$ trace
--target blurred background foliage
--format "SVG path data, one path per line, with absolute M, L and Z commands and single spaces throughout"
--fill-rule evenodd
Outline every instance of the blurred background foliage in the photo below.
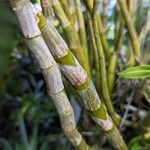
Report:
M 37 64 L 33 61 L 32 57 L 24 43 L 17 20 L 9 8 L 0 0 L 0 150 L 69 150 L 74 149 L 62 133 L 60 126 L 59 119 L 54 106 L 52 102 L 46 93 L 45 83 L 41 74 L 37 68 Z M 141 122 L 138 124 L 142 117 L 149 111 L 150 101 L 150 84 L 148 81 L 144 95 L 139 101 L 135 101 L 130 112 L 126 126 L 122 132 L 131 150 L 150 150 L 150 135 L 146 135 L 142 132 L 146 124 L 146 130 L 150 131 L 149 125 L 150 121 L 145 123 Z M 88 142 L 88 143 L 94 145 L 95 149 L 100 149 L 100 147 L 107 148 L 107 150 L 112 148 L 107 142 L 105 137 L 98 127 L 93 123 L 83 108 L 81 111 L 80 105 L 74 100 L 76 97 L 69 83 L 65 82 L 66 90 L 74 110 L 79 129 Z M 114 95 L 114 103 L 115 107 L 120 114 L 123 114 L 125 106 L 125 99 L 128 99 L 132 90 L 132 81 L 128 81 L 124 79 L 117 79 L 116 93 Z M 148 9 L 150 9 L 150 0 L 139 0 L 137 15 L 138 15 L 136 22 L 137 30 L 140 31 L 146 19 Z M 114 30 L 114 8 L 115 0 L 112 3 L 109 13 L 110 14 L 107 35 L 109 41 L 113 46 Z M 150 33 L 148 33 L 143 44 L 143 50 L 148 49 L 150 50 Z M 120 61 L 120 70 L 125 67 L 124 61 Z M 126 49 L 127 40 L 125 35 L 123 47 Z M 143 85 L 144 81 L 140 81 L 137 91 Z M 150 116 L 148 113 L 147 118 Z

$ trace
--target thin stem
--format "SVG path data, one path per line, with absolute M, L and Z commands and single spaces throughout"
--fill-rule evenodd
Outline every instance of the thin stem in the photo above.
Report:
M 88 75 L 91 76 L 90 71 L 90 69 L 88 61 L 86 56 L 85 51 L 82 47 L 80 43 L 80 41 L 77 33 L 74 27 L 70 22 L 67 17 L 60 4 L 58 0 L 52 0 L 53 4 L 53 7 L 56 15 L 62 26 L 64 30 L 65 34 L 68 44 L 69 47 L 73 53 L 77 58 L 78 60 L 86 71 L 87 71 Z
M 68 0 L 69 9 L 72 16 L 73 24 L 74 25 L 76 30 L 78 31 L 77 22 L 77 18 L 76 13 L 75 4 L 74 0 Z
M 81 8 L 81 4 L 80 0 L 75 0 L 75 5 L 77 17 L 79 30 L 78 33 L 79 31 L 79 36 L 81 45 L 86 52 L 84 53 L 86 53 L 86 57 L 88 57 L 88 53 L 87 42 L 86 35 L 85 24 L 83 14 Z
M 102 1 L 103 5 L 103 11 L 102 15 L 103 19 L 103 26 L 107 27 L 105 26 L 107 26 L 108 14 L 109 1 L 108 0 L 104 0 Z
M 91 14 L 88 10 L 87 15 L 88 21 L 89 31 L 90 37 L 90 41 L 92 41 L 92 46 L 94 54 L 95 69 L 95 73 L 96 79 L 95 81 L 96 87 L 99 93 L 101 90 L 101 86 L 99 85 L 101 85 L 100 70 L 99 59 L 97 49 L 96 43 L 94 35 L 93 27 L 92 26 L 92 21 Z
M 94 1 L 92 0 L 84 0 L 87 7 L 90 13 L 92 13 L 93 9 L 93 7 Z
M 53 16 L 52 8 L 52 4 L 50 0 L 39 0 L 41 1 L 42 11 L 44 15 L 46 18 L 50 16 L 50 17 Z
M 53 11 L 52 4 L 51 0 L 40 0 L 42 8 L 42 12 L 47 19 L 52 22 L 53 22 L 53 23 L 56 27 L 59 23 L 55 16 L 54 15 Z
M 86 61 L 88 64 L 89 67 L 89 59 L 88 52 L 87 41 L 86 34 L 85 25 L 83 13 L 81 9 L 82 9 L 81 6 L 81 1 L 79 0 L 75 0 L 76 15 L 77 17 L 78 26 L 79 32 L 78 30 L 80 42 L 82 47 L 84 51 L 84 56 L 86 60 Z
M 150 18 L 149 20 L 150 16 L 150 10 L 149 10 L 147 15 L 147 19 L 145 24 L 141 30 L 140 34 L 139 35 L 139 41 L 141 45 L 143 41 L 147 34 L 150 29 Z
M 103 26 L 101 17 L 98 13 L 96 20 L 97 19 L 98 28 L 101 42 L 104 52 L 106 59 L 107 60 L 109 61 L 110 57 L 109 45 L 105 35 L 106 35 L 105 30 Z
M 124 23 L 120 14 L 120 10 L 119 12 L 117 5 L 116 8 L 116 21 L 115 36 L 116 34 L 115 39 L 115 43 L 114 52 L 110 58 L 110 60 L 108 66 L 107 80 L 108 84 L 109 93 L 111 94 L 113 92 L 115 84 L 116 74 L 117 66 L 117 62 L 119 54 L 119 53 L 121 49 L 123 39 L 124 31 L 123 33 L 124 29 Z
M 108 89 L 110 94 L 112 94 L 112 93 L 114 89 L 115 84 L 116 74 L 117 60 L 118 54 L 114 52 L 111 57 L 109 63 L 107 77 Z
M 69 7 L 67 0 L 59 0 L 63 9 L 69 20 L 71 20 L 71 23 L 74 24 L 73 21 L 74 23 L 72 16 L 70 12 Z
M 103 26 L 101 17 L 99 13 L 97 13 L 96 18 L 98 26 L 99 33 L 101 42 L 102 43 L 102 47 L 103 47 L 106 59 L 109 61 L 110 57 L 109 45 L 107 39 L 106 41 L 105 31 L 106 31 Z M 93 6 L 93 2 L 92 0 L 90 4 L 90 1 L 86 0 L 85 1 L 85 3 L 87 7 L 91 13 L 92 16 Z
M 140 55 L 140 46 L 137 35 L 136 31 L 133 24 L 133 20 L 132 20 L 128 10 L 127 5 L 125 0 L 118 0 L 119 5 L 123 14 L 124 20 L 126 24 L 129 34 L 129 35 L 131 42 L 133 50 L 133 53 L 136 58 L 139 59 Z
M 95 2 L 94 4 L 93 13 L 92 24 L 93 22 L 93 27 L 95 38 L 96 43 L 98 52 L 99 59 L 100 65 L 100 71 L 101 79 L 102 95 L 103 99 L 105 103 L 107 109 L 109 113 L 112 118 L 112 119 L 116 125 L 119 125 L 118 118 L 116 114 L 112 103 L 110 97 L 108 89 L 107 81 L 106 68 L 105 58 L 104 53 L 102 48 L 100 39 L 99 34 L 98 26 L 97 21 L 97 10 L 99 3 Z

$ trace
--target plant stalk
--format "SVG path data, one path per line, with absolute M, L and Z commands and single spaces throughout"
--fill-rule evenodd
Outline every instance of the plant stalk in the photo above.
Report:
M 101 101 L 92 82 L 88 77 L 88 75 L 84 69 L 81 66 L 77 60 L 74 56 L 70 51 L 66 44 L 55 28 L 41 16 L 39 16 L 42 23 L 38 23 L 41 30 L 43 37 L 45 40 L 52 54 L 55 59 L 59 64 L 59 66 L 62 72 L 74 87 L 81 98 L 83 102 L 85 107 L 91 116 L 94 121 L 102 128 L 104 132 L 108 134 L 111 140 L 110 141 L 113 145 L 115 148 L 125 150 L 127 149 L 125 144 L 118 130 L 112 121 L 112 120 L 108 114 L 104 105 Z
M 58 68 L 57 64 L 53 58 L 43 38 L 36 22 L 35 16 L 32 5 L 29 0 L 13 0 L 11 4 L 14 11 L 20 23 L 22 31 L 24 35 L 26 44 L 27 44 L 33 55 L 36 59 L 39 65 L 45 80 L 47 88 L 48 95 L 51 97 L 56 107 L 60 120 L 62 129 L 68 138 L 76 148 L 77 150 L 92 149 L 87 145 L 82 136 L 79 132 L 76 127 L 73 110 L 66 95 L 64 91 L 64 87 L 62 81 L 60 72 Z

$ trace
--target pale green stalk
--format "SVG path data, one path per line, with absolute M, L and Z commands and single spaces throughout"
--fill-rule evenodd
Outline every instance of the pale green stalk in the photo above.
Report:
M 86 71 L 87 71 L 88 75 L 91 76 L 89 64 L 90 63 L 86 60 L 88 60 L 86 56 L 85 50 L 82 47 L 80 43 L 80 40 L 76 31 L 74 27 L 68 19 L 60 4 L 58 0 L 52 0 L 53 3 L 53 7 L 56 15 L 62 26 L 64 30 L 67 42 L 69 47 L 78 60 Z
M 100 14 L 97 14 L 97 21 L 99 33 L 101 42 L 104 52 L 105 56 L 107 61 L 109 62 L 110 57 L 110 53 L 109 46 L 108 42 L 106 38 L 106 31 L 105 33 L 106 29 L 104 29 L 102 22 L 102 20 Z
M 96 77 L 95 81 L 96 87 L 99 93 L 101 90 L 101 86 L 99 85 L 101 85 L 100 70 L 99 59 L 98 55 L 97 48 L 94 36 L 93 28 L 92 23 L 91 13 L 88 11 L 87 12 L 88 24 L 89 28 L 90 40 L 92 43 L 92 50 L 94 54 L 94 58 L 95 70 L 95 77 Z M 91 43 L 90 44 L 91 46 Z
M 79 32 L 78 30 L 79 34 L 79 36 L 81 45 L 86 52 L 85 51 L 86 54 L 87 59 L 88 57 L 88 53 L 87 42 L 86 35 L 85 24 L 83 14 L 81 8 L 81 4 L 80 0 L 75 0 L 75 5 L 77 17 L 78 25 Z
M 97 13 L 97 17 L 96 18 L 98 26 L 98 31 L 100 35 L 100 39 L 102 44 L 102 48 L 103 47 L 106 59 L 109 61 L 110 57 L 109 45 L 107 40 L 106 37 L 106 31 L 105 33 L 106 29 L 104 29 L 102 22 L 101 17 L 99 13 Z M 88 10 L 89 10 L 91 14 L 92 16 L 93 6 L 93 0 L 92 1 L 88 0 L 84 0 L 85 3 Z
M 140 55 L 140 45 L 137 35 L 136 31 L 134 27 L 133 21 L 130 14 L 128 9 L 127 6 L 126 1 L 124 0 L 118 0 L 119 5 L 123 15 L 125 23 L 127 27 L 129 34 L 129 35 L 131 42 L 132 47 L 134 56 L 136 59 L 139 59 Z
M 103 99 L 107 109 L 114 123 L 118 126 L 119 126 L 120 122 L 116 113 L 115 112 L 113 105 L 111 101 L 108 89 L 107 81 L 106 68 L 105 56 L 101 45 L 101 41 L 99 35 L 97 20 L 97 11 L 99 3 L 100 2 L 94 2 L 93 15 L 92 21 L 93 25 L 93 27 L 95 38 L 96 43 L 98 52 L 99 59 L 100 65 L 100 71 L 101 79 L 102 95 Z
M 110 56 L 110 60 L 108 66 L 108 68 L 107 79 L 109 92 L 111 95 L 114 89 L 116 77 L 117 66 L 117 62 L 119 54 L 119 53 L 121 49 L 123 39 L 124 31 L 123 33 L 124 29 L 124 23 L 121 16 L 120 11 L 117 7 L 116 5 L 116 21 L 115 36 L 115 44 L 114 51 L 111 57 Z
M 74 17 L 73 19 L 71 12 L 70 14 L 69 6 L 67 0 L 59 0 L 64 11 L 70 21 L 71 21 L 72 25 L 74 24 Z

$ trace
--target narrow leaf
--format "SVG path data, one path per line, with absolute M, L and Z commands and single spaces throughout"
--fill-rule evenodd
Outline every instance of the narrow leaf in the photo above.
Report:
M 133 79 L 143 78 L 150 77 L 150 65 L 145 65 L 141 66 L 131 67 L 126 70 L 121 72 L 120 74 L 119 72 L 119 76 L 126 78 Z

